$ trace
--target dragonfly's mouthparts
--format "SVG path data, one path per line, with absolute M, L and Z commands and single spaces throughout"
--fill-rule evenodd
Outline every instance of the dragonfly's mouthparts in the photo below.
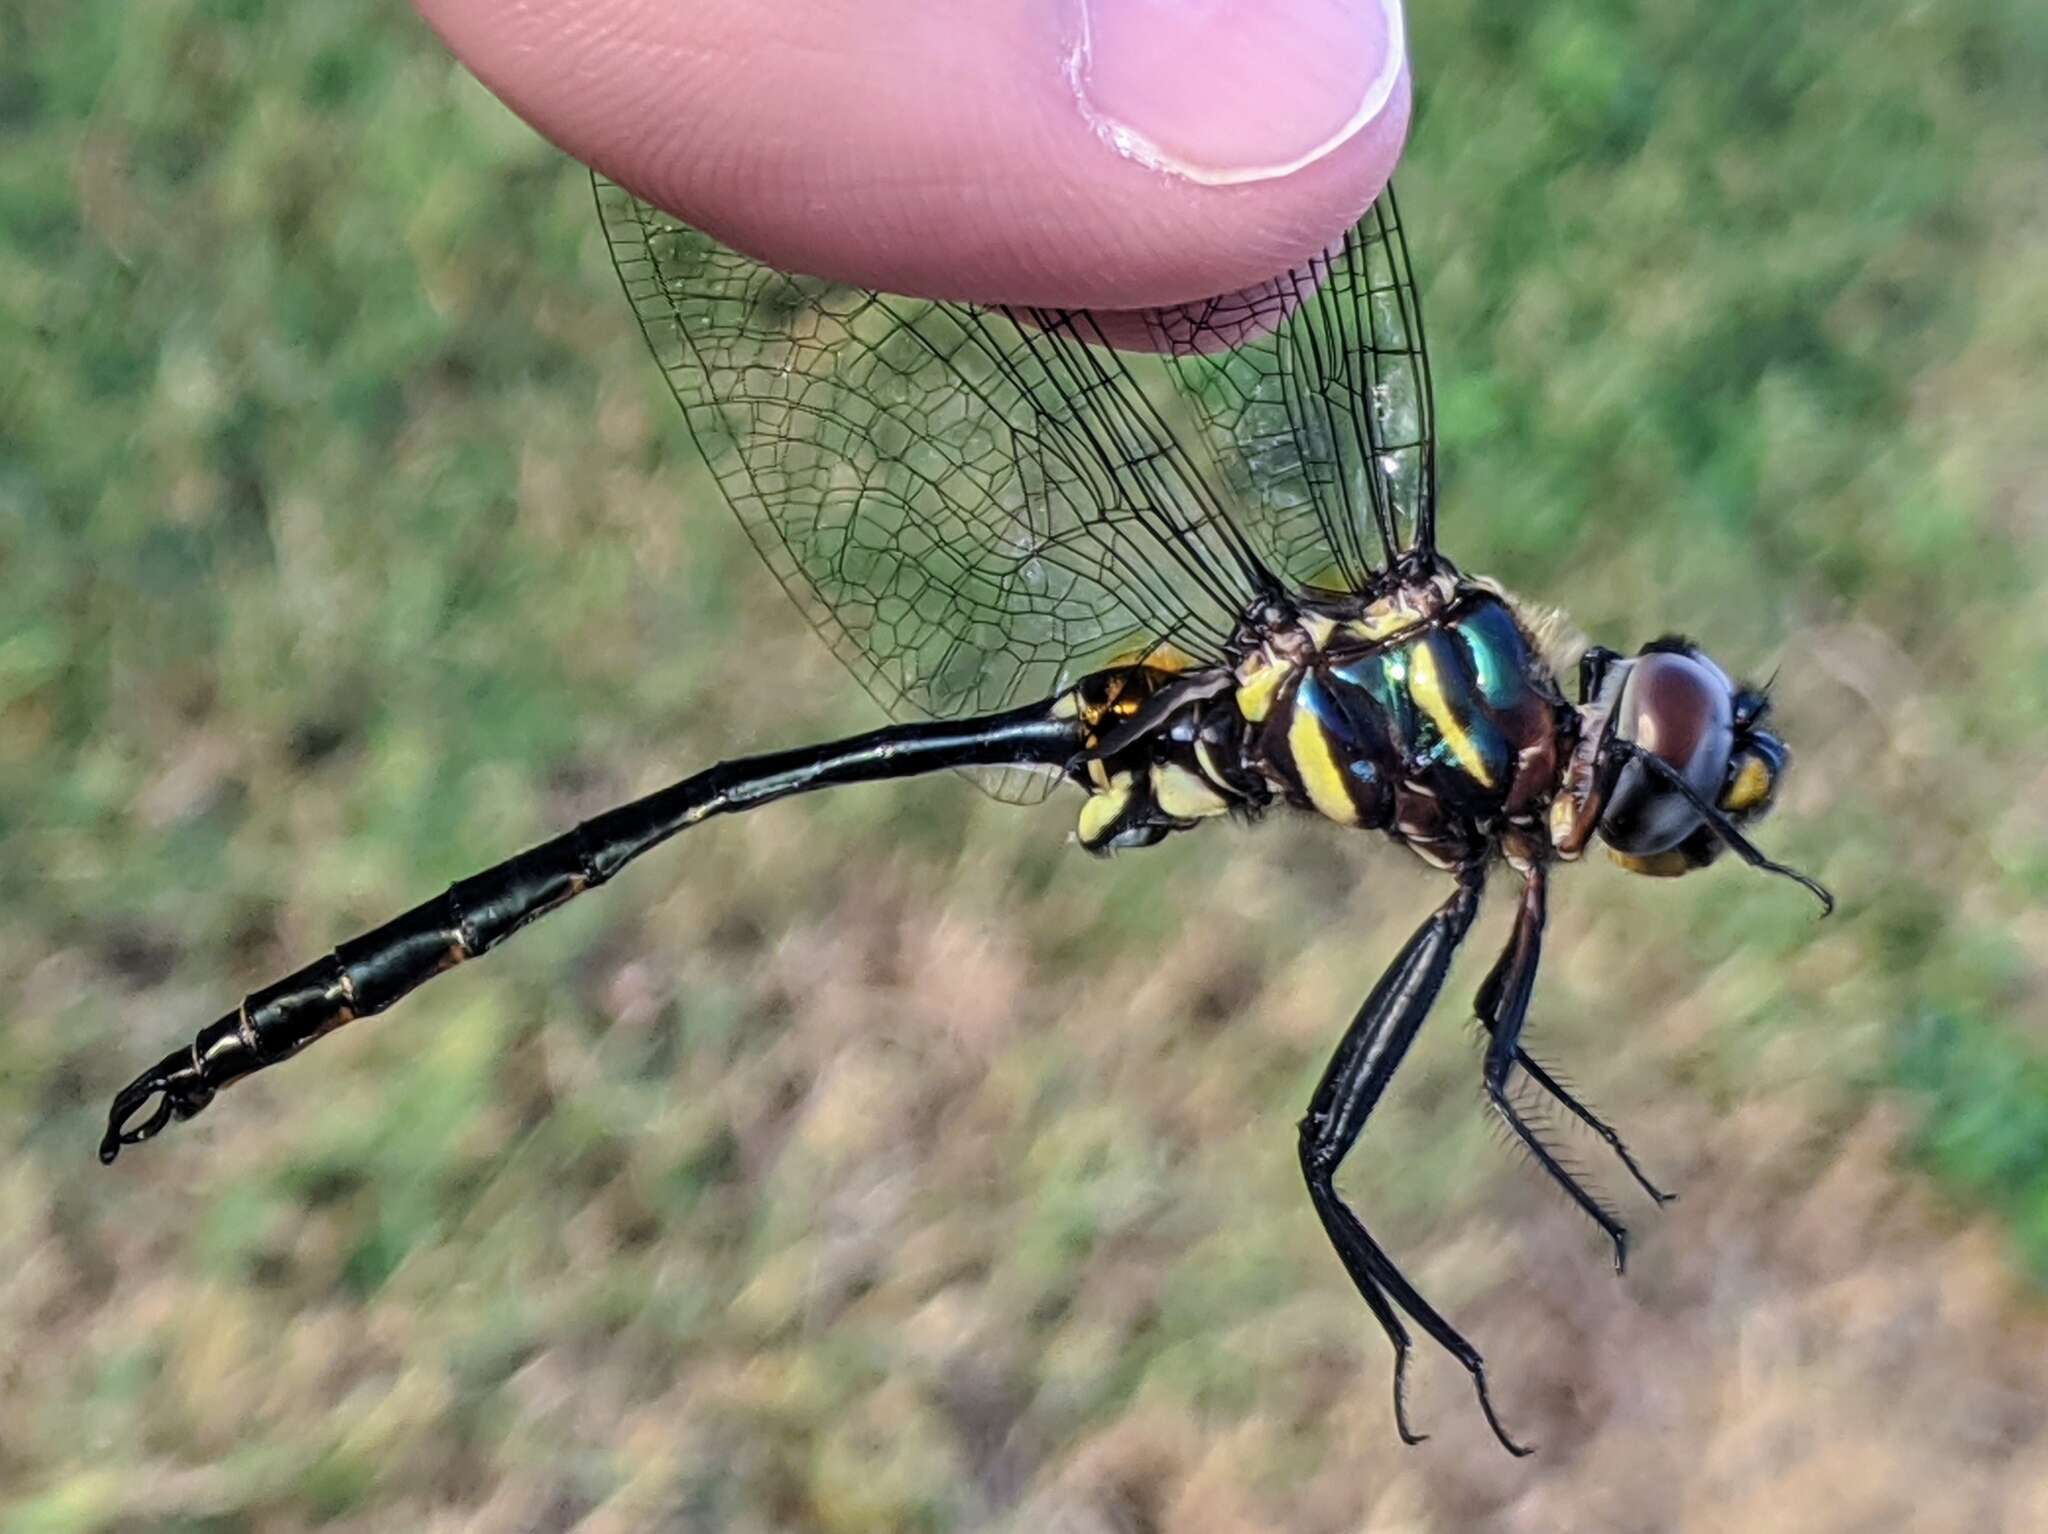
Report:
M 154 1137 L 173 1121 L 189 1119 L 205 1108 L 214 1097 L 214 1088 L 206 1084 L 190 1047 L 174 1052 L 140 1075 L 119 1093 L 110 1107 L 108 1129 L 98 1149 L 102 1164 L 112 1164 L 123 1145 L 136 1145 Z M 130 1122 L 148 1106 L 152 1098 L 161 1098 L 147 1118 L 130 1128 Z
M 1683 797 L 1715 835 L 1750 866 L 1796 883 L 1808 891 L 1820 903 L 1823 916 L 1831 915 L 1835 907 L 1834 897 L 1827 888 L 1803 872 L 1769 858 L 1747 840 L 1729 817 L 1699 794 L 1680 772 L 1655 753 L 1627 744 L 1626 754 Z

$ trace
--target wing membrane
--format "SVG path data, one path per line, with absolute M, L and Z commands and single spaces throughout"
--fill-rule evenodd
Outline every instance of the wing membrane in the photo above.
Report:
M 1436 488 L 1434 407 L 1420 305 L 1391 186 L 1331 250 L 1257 290 L 1153 313 L 1147 318 L 1155 343 L 1171 362 L 1203 431 L 1211 437 L 1232 498 L 1249 507 L 1246 521 L 1267 531 L 1259 543 L 1276 572 L 1295 583 L 1359 591 L 1405 552 L 1434 553 Z
M 1117 352 L 1087 311 L 1004 311 L 886 296 L 768 269 L 594 176 L 599 211 L 626 294 L 711 471 L 770 569 L 846 665 L 892 715 L 966 716 L 1048 693 L 1110 658 L 1169 644 L 1199 661 L 1216 661 L 1250 604 L 1296 585 L 1360 589 L 1427 531 L 1434 484 L 1427 361 L 1390 194 L 1331 252 L 1251 296 L 1141 315 L 1153 352 Z M 1011 780 L 1000 797 L 1036 796 Z

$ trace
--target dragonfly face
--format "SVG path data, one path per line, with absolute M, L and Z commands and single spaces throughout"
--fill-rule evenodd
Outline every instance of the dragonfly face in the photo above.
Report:
M 1589 713 L 1629 755 L 1617 757 L 1597 806 L 1597 830 L 1617 865 L 1649 876 L 1676 877 L 1714 863 L 1727 844 L 1716 825 L 1747 826 L 1770 810 L 1790 758 L 1786 746 L 1761 724 L 1770 704 L 1763 690 L 1737 685 L 1718 664 L 1688 640 L 1672 637 L 1651 642 L 1634 659 L 1612 662 L 1598 679 Z
M 1507 1088 L 1516 1072 L 1596 1131 L 1651 1196 L 1663 1200 L 1614 1133 L 1522 1050 L 1546 917 L 1549 870 L 1600 835 L 1627 866 L 1659 874 L 1702 868 L 1723 849 L 1782 874 L 1739 830 L 1772 803 L 1787 753 L 1761 725 L 1765 704 L 1685 641 L 1657 641 L 1632 658 L 1587 651 L 1572 705 L 1501 587 L 1460 573 L 1437 549 L 1436 419 L 1420 304 L 1391 188 L 1333 249 L 1251 294 L 1122 318 L 1146 328 L 1143 354 L 1120 353 L 1087 312 L 985 310 L 858 291 L 766 269 L 598 180 L 598 208 L 627 297 L 713 476 L 773 573 L 856 677 L 900 722 L 851 739 L 718 764 L 485 870 L 253 994 L 116 1094 L 100 1152 L 104 1160 L 207 1108 L 221 1089 L 398 1000 L 705 820 L 817 789 L 956 768 L 1025 803 L 1065 780 L 1089 792 L 1079 839 L 1092 850 L 1137 849 L 1218 818 L 1294 807 L 1392 838 L 1452 875 L 1453 890 L 1408 940 L 1346 1030 L 1301 1123 L 1297 1150 L 1312 1204 L 1354 1285 L 1395 1350 L 1395 1425 L 1412 1442 L 1401 1393 L 1414 1323 L 1465 1368 L 1499 1441 L 1522 1454 L 1493 1411 L 1482 1356 L 1417 1292 L 1335 1189 L 1334 1176 L 1439 994 L 1491 870 L 1504 860 L 1520 883 L 1512 936 L 1473 999 L 1488 1040 L 1482 1078 L 1490 1105 L 1535 1160 L 1626 1255 L 1626 1230 L 1523 1118 Z

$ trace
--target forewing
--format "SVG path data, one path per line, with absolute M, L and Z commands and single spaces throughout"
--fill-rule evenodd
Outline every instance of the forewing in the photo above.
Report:
M 1271 583 L 1218 496 L 1206 449 L 1188 450 L 1167 417 L 1181 406 L 1159 359 L 1129 359 L 1104 346 L 1087 314 L 1037 313 L 1020 318 L 961 305 L 896 298 L 778 272 L 731 250 L 596 177 L 598 207 L 626 293 L 711 471 L 770 569 L 843 661 L 891 714 L 953 717 L 992 711 L 1056 689 L 1110 658 L 1169 644 L 1197 660 L 1215 660 L 1246 606 Z
M 1359 590 L 1406 552 L 1434 553 L 1436 480 L 1433 398 L 1420 307 L 1391 185 L 1337 245 L 1282 277 L 1248 293 L 1155 311 L 1146 317 L 1155 345 L 1166 354 L 1214 452 L 1241 525 L 1272 568 L 1293 584 Z

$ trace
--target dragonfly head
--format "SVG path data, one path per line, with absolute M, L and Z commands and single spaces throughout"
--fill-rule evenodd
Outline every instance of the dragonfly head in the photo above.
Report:
M 1797 881 L 1831 912 L 1833 896 L 1809 877 L 1770 859 L 1749 842 L 1742 829 L 1772 806 L 1790 758 L 1782 739 L 1762 725 L 1769 708 L 1768 689 L 1737 684 L 1690 640 L 1668 636 L 1652 642 L 1628 660 L 1603 651 L 1591 652 L 1582 679 L 1581 738 L 1566 766 L 1551 811 L 1551 840 L 1558 855 L 1575 858 L 1596 830 L 1616 862 L 1634 872 L 1670 878 L 1704 868 L 1730 849 L 1753 867 Z
M 1617 863 L 1639 873 L 1674 877 L 1709 865 L 1728 845 L 1703 811 L 1709 805 L 1737 827 L 1760 817 L 1772 806 L 1790 756 L 1783 741 L 1762 726 L 1770 703 L 1765 690 L 1736 684 L 1714 661 L 1685 639 L 1663 638 L 1646 645 L 1621 675 L 1613 715 L 1613 739 L 1622 743 L 1612 784 L 1604 798 L 1597 829 Z

